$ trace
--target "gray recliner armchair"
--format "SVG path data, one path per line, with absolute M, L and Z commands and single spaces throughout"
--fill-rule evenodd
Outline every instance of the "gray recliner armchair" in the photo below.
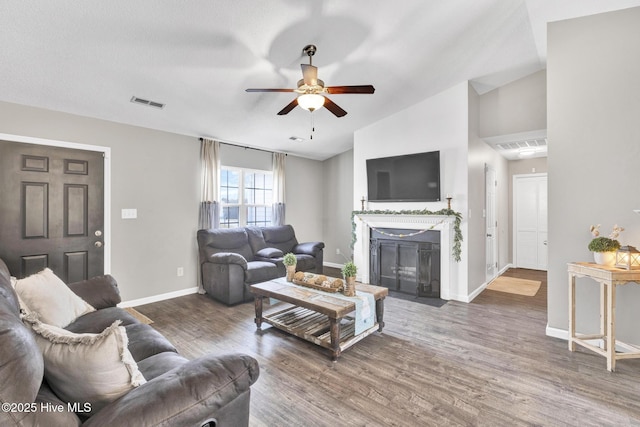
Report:
M 267 227 L 244 227 L 229 229 L 220 229 L 198 230 L 197 235 L 202 284 L 208 295 L 224 304 L 231 305 L 253 300 L 253 295 L 250 291 L 250 285 L 271 280 L 286 275 L 286 270 L 282 262 L 284 254 L 291 252 L 295 254 L 298 261 L 297 271 L 322 272 L 324 243 L 316 242 L 298 243 L 292 225 Z

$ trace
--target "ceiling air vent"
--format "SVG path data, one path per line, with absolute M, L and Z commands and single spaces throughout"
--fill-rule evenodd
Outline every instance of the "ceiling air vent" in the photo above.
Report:
M 144 105 L 160 109 L 164 108 L 165 104 L 153 101 L 148 100 L 134 96 L 133 95 L 130 101 L 130 102 L 142 105 Z
M 538 139 L 532 139 L 521 141 L 517 141 L 505 143 L 499 143 L 495 145 L 498 149 L 503 150 L 524 149 L 528 148 L 545 147 L 547 146 L 547 138 L 540 138 Z
M 303 142 L 304 140 L 303 138 L 294 136 L 290 136 L 292 137 L 289 137 L 289 141 L 290 140 L 297 142 Z

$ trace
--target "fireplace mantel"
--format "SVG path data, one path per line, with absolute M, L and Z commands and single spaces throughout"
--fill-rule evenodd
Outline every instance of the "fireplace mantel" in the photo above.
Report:
M 455 262 L 451 254 L 452 252 L 454 217 L 437 215 L 410 215 L 388 214 L 355 214 L 354 219 L 356 240 L 354 244 L 354 261 L 358 269 L 358 280 L 368 284 L 370 271 L 369 243 L 371 227 L 380 228 L 414 229 L 419 230 L 430 229 L 440 231 L 441 257 L 441 299 L 449 300 L 458 293 L 453 289 L 453 266 Z

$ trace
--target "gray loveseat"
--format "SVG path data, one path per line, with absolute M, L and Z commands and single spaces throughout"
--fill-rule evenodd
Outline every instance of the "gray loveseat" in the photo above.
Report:
M 121 320 L 128 336 L 128 348 L 147 382 L 133 389 L 86 419 L 86 414 L 75 414 L 52 390 L 45 378 L 43 357 L 32 332 L 21 321 L 17 295 L 11 284 L 9 272 L 4 261 L 0 259 L 0 399 L 3 409 L 0 413 L 1 426 L 157 426 L 247 426 L 249 421 L 250 386 L 257 380 L 259 373 L 257 361 L 250 356 L 237 354 L 219 356 L 209 355 L 190 361 L 178 354 L 175 347 L 149 325 L 141 323 L 125 311 L 115 306 L 120 298 L 115 280 L 108 275 L 68 285 L 75 293 L 97 310 L 81 316 L 64 329 L 74 332 L 99 333 L 117 319 Z M 47 410 L 46 408 L 63 408 L 59 411 Z
M 286 269 L 282 262 L 283 255 L 290 252 L 295 254 L 297 261 L 296 270 L 318 273 L 322 273 L 324 243 L 320 242 L 298 243 L 293 227 L 289 225 L 265 227 L 246 227 L 227 229 L 218 229 L 198 230 L 197 237 L 203 289 L 213 298 L 225 304 L 230 305 L 252 300 L 254 295 L 250 292 L 250 285 L 286 276 Z

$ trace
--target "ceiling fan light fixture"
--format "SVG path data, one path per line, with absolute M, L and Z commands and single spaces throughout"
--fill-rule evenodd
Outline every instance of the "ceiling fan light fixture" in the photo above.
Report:
M 305 109 L 312 112 L 322 107 L 325 101 L 325 97 L 321 95 L 317 94 L 302 94 L 297 98 L 298 104 L 301 108 Z

